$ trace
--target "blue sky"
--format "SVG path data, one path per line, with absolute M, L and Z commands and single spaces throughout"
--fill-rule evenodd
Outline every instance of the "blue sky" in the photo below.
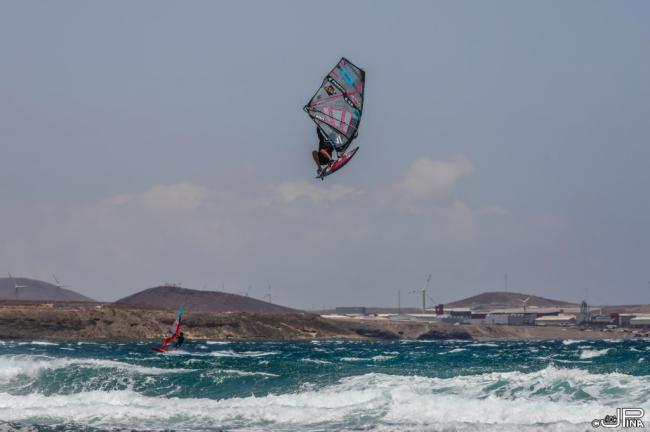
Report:
M 80 293 L 110 301 L 166 280 L 192 287 L 242 292 L 252 285 L 252 295 L 263 296 L 270 282 L 277 301 L 294 307 L 396 304 L 396 292 L 417 289 L 431 272 L 433 299 L 445 301 L 503 287 L 503 273 L 509 272 L 511 290 L 568 300 L 612 303 L 649 302 L 650 204 L 647 193 L 650 125 L 649 3 L 640 1 L 519 2 L 515 1 L 382 2 L 239 1 L 225 2 L 0 2 L 0 78 L 0 262 L 15 275 L 47 279 L 53 271 Z M 367 71 L 366 103 L 358 142 L 362 149 L 347 168 L 323 183 L 314 181 L 310 150 L 317 144 L 313 125 L 301 109 L 329 69 L 343 55 Z M 417 305 L 416 294 L 402 300 Z

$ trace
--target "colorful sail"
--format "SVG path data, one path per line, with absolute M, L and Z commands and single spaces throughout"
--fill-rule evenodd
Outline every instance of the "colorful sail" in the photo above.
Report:
M 343 153 L 357 135 L 363 109 L 363 105 L 365 85 L 365 72 L 343 57 L 338 63 L 328 74 L 323 81 L 320 87 L 308 103 L 304 109 L 325 135 L 338 153 Z
M 166 339 L 163 342 L 161 348 L 163 350 L 172 342 L 177 338 L 180 332 L 184 310 L 185 304 L 179 310 L 175 319 L 172 325 L 168 330 Z

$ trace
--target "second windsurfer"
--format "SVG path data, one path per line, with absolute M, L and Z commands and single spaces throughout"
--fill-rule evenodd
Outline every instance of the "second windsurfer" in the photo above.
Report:
M 183 344 L 185 339 L 184 337 L 184 333 L 182 332 L 180 332 L 175 342 L 175 348 L 180 348 Z

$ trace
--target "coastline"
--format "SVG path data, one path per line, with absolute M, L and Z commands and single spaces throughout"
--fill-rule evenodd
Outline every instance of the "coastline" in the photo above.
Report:
M 385 319 L 329 319 L 308 313 L 271 314 L 267 313 L 214 313 L 190 311 L 184 323 L 183 330 L 189 340 L 274 341 L 337 340 L 431 340 L 441 339 L 496 340 L 600 339 L 634 339 L 634 332 L 589 330 L 572 327 L 485 325 L 467 325 L 455 326 L 443 323 L 419 321 L 393 321 Z M 15 303 L 5 302 L 0 304 L 0 339 L 25 340 L 114 341 L 148 340 L 160 340 L 173 320 L 175 312 L 170 310 L 129 308 L 112 304 L 92 303 Z

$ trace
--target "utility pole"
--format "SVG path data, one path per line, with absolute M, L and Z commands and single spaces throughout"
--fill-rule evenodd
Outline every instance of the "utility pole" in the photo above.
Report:
M 508 275 L 507 271 L 504 275 L 504 284 L 505 292 L 508 292 Z
M 421 292 L 422 298 L 422 314 L 426 313 L 426 293 L 428 289 L 431 277 L 430 273 L 427 278 L 425 287 L 420 290 L 416 290 L 408 292 L 410 293 L 414 293 Z
M 402 315 L 401 314 L 401 290 L 398 290 L 398 314 Z
M 423 314 L 426 313 L 426 297 L 425 299 L 426 291 L 424 290 L 422 290 L 422 312 Z
M 426 280 L 426 284 L 425 287 L 422 292 L 422 313 L 426 313 L 426 303 L 425 305 L 426 299 L 426 294 L 429 287 L 430 282 L 432 274 L 429 274 Z

